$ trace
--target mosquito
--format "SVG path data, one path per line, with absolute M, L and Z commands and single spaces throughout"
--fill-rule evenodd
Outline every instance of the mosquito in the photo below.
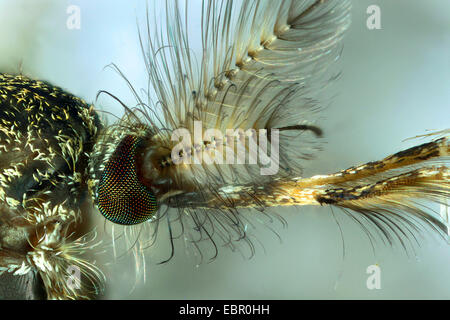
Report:
M 326 0 L 259 0 L 238 2 L 231 0 L 203 0 L 201 11 L 201 55 L 194 55 L 188 32 L 189 15 L 187 2 L 167 0 L 164 13 L 166 24 L 162 26 L 148 17 L 144 28 L 140 29 L 139 38 L 148 77 L 148 89 L 143 92 L 135 89 L 121 71 L 113 66 L 123 76 L 137 102 L 135 107 L 126 106 L 113 92 L 102 90 L 98 94 L 110 96 L 124 107 L 124 117 L 109 125 L 96 107 L 52 84 L 20 75 L 0 74 L 0 277 L 3 297 L 35 299 L 89 299 L 99 297 L 104 290 L 105 278 L 102 269 L 88 257 L 102 246 L 96 239 L 92 215 L 101 214 L 111 233 L 112 251 L 122 247 L 134 254 L 136 274 L 145 273 L 145 255 L 155 243 L 162 227 L 168 228 L 171 251 L 163 263 L 173 257 L 175 251 L 174 240 L 181 239 L 195 249 L 202 259 L 215 259 L 220 245 L 232 248 L 243 243 L 253 254 L 255 241 L 248 235 L 248 228 L 258 224 L 269 225 L 273 219 L 284 219 L 273 210 L 281 207 L 326 206 L 341 210 L 363 228 L 370 239 L 381 238 L 387 245 L 398 241 L 405 250 L 427 226 L 447 240 L 447 221 L 428 208 L 427 203 L 446 204 L 450 194 L 448 129 L 427 135 L 429 141 L 378 160 L 355 166 L 334 173 L 304 177 L 303 170 L 319 149 L 323 134 L 318 116 L 321 110 L 320 95 L 338 77 L 329 71 L 342 53 L 342 40 L 350 24 L 350 1 Z M 211 257 L 203 257 L 204 247 L 212 248 Z

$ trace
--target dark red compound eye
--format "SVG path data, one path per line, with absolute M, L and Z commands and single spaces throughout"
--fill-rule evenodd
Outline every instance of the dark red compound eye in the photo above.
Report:
M 97 201 L 98 207 L 102 215 L 107 219 L 115 223 L 125 225 L 132 225 L 141 223 L 151 218 L 157 209 L 157 203 L 156 198 L 152 191 L 140 182 L 137 171 L 136 151 L 143 140 L 134 136 L 126 136 L 119 144 L 107 164 L 102 175 L 97 192 Z

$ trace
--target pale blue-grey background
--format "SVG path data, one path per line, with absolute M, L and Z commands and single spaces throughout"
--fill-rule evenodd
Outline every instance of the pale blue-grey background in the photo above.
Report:
M 182 250 L 168 264 L 156 265 L 157 260 L 149 259 L 147 283 L 141 284 L 130 293 L 133 282 L 129 264 L 122 262 L 109 269 L 107 298 L 239 299 L 371 298 L 450 298 L 450 247 L 441 241 L 429 238 L 423 241 L 416 257 L 409 257 L 399 248 L 384 248 L 380 245 L 375 256 L 365 235 L 355 224 L 340 215 L 345 241 L 345 259 L 342 259 L 342 243 L 340 234 L 329 208 L 302 208 L 298 210 L 278 210 L 290 224 L 287 230 L 279 230 L 283 243 L 265 233 L 260 237 L 264 244 L 266 253 L 258 246 L 256 256 L 249 261 L 227 250 L 222 250 L 214 262 L 197 266 Z M 326 119 L 322 122 L 328 143 L 315 161 L 310 163 L 308 174 L 331 172 L 381 157 L 413 145 L 419 141 L 401 141 L 415 135 L 450 127 L 450 3 L 446 0 L 360 0 L 354 1 L 352 26 L 347 35 L 341 65 L 343 78 L 332 88 L 338 95 L 323 115 Z M 136 18 L 143 24 L 145 1 L 62 0 L 0 0 L 0 71 L 17 72 L 21 68 L 25 74 L 52 82 L 93 103 L 98 90 L 107 89 L 132 106 L 134 101 L 123 80 L 111 70 L 103 68 L 111 62 L 116 63 L 137 87 L 145 85 L 145 74 L 137 38 Z M 366 268 L 377 262 L 382 270 L 382 290 L 367 290 L 366 285 Z M 381 7 L 382 30 L 369 31 L 366 27 L 366 7 L 374 3 Z M 72 4 L 81 6 L 81 30 L 66 29 L 67 7 Z M 121 115 L 120 107 L 111 100 L 101 98 L 96 107 Z M 200 5 L 192 15 L 192 28 L 198 36 Z

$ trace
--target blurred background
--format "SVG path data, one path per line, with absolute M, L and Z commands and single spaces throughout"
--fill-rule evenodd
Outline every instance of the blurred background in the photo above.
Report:
M 408 254 L 400 247 L 386 247 L 379 241 L 374 251 L 364 232 L 346 216 L 335 211 L 343 231 L 343 238 L 329 208 L 306 208 L 276 211 L 288 221 L 288 229 L 274 225 L 282 240 L 264 231 L 258 237 L 265 247 L 257 245 L 255 256 L 249 260 L 227 249 L 220 250 L 217 260 L 199 265 L 182 249 L 171 261 L 162 265 L 149 253 L 145 283 L 140 282 L 134 287 L 133 263 L 126 259 L 105 265 L 108 279 L 108 286 L 105 298 L 124 299 L 450 299 L 450 246 L 435 236 L 423 234 L 415 251 Z M 450 127 L 450 2 L 443 0 L 359 0 L 354 2 L 352 25 L 345 38 L 343 55 L 339 65 L 343 77 L 331 88 L 336 97 L 323 114 L 322 124 L 327 143 L 317 159 L 308 163 L 306 175 L 328 173 L 380 158 L 424 141 L 420 139 L 403 141 L 417 135 Z M 130 106 L 136 102 L 122 78 L 107 66 L 114 62 L 137 88 L 146 87 L 146 77 L 136 28 L 145 24 L 145 1 L 70 0 L 0 0 L 0 71 L 15 73 L 22 71 L 25 75 L 50 82 L 90 102 L 94 102 L 98 90 L 109 90 Z M 375 264 L 381 267 L 381 290 L 370 290 L 366 287 L 367 267 Z M 366 25 L 368 7 L 374 4 L 381 8 L 381 30 L 369 30 Z M 199 37 L 201 1 L 192 1 L 191 33 Z M 67 28 L 68 10 L 72 4 L 79 7 L 81 22 L 79 30 Z M 96 107 L 120 116 L 122 112 L 119 104 L 102 96 L 96 103 Z M 151 10 L 158 10 L 159 4 L 149 0 Z

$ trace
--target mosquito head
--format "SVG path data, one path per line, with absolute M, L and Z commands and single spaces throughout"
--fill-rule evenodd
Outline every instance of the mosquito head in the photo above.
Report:
M 135 225 L 147 221 L 153 217 L 158 207 L 156 197 L 153 191 L 140 180 L 138 157 L 142 149 L 143 139 L 130 135 L 122 139 L 107 163 L 100 179 L 97 191 L 97 202 L 99 210 L 105 218 L 115 223 L 125 225 Z

